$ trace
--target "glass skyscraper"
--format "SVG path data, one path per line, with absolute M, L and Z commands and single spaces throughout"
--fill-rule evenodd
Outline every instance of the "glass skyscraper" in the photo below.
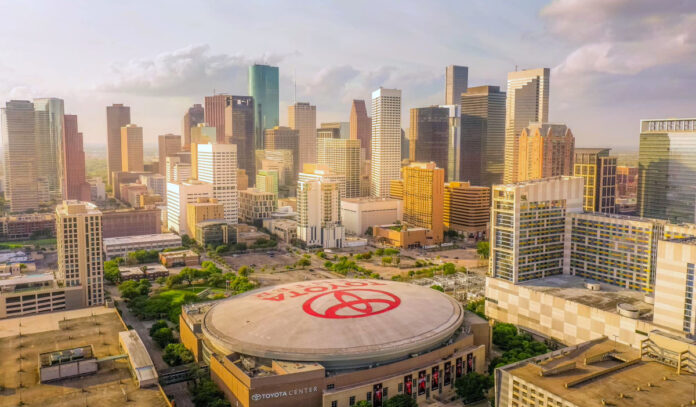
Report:
M 271 129 L 279 125 L 279 71 L 278 67 L 255 64 L 249 67 L 249 94 L 254 98 L 255 128 L 255 139 L 256 149 L 263 149 L 264 143 L 263 137 L 265 129 Z
M 665 219 L 677 223 L 693 223 L 695 219 L 694 213 L 696 209 L 696 119 L 666 119 L 662 120 L 641 120 L 639 160 L 639 179 L 637 200 L 639 216 L 643 217 Z

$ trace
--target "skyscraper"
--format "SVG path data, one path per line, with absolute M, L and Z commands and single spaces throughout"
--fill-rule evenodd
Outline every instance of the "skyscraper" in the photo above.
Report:
M 35 133 L 37 145 L 38 161 L 38 175 L 39 179 L 47 183 L 49 200 L 56 201 L 60 201 L 63 196 L 61 189 L 63 185 L 63 163 L 64 111 L 64 103 L 62 99 L 52 98 L 44 98 L 40 99 L 34 99 L 34 105 L 37 121 L 35 125 Z
M 167 228 L 182 235 L 187 234 L 193 235 L 196 231 L 189 231 L 187 225 L 188 215 L 187 208 L 189 203 L 197 203 L 199 198 L 213 198 L 213 185 L 209 183 L 195 180 L 181 182 L 167 182 Z
M 508 86 L 506 104 L 505 149 L 505 160 L 504 183 L 512 183 L 517 182 L 518 166 L 518 139 L 523 129 L 533 122 L 548 122 L 550 74 L 549 68 L 541 68 L 512 72 L 508 73 Z
M 190 175 L 193 179 L 197 179 L 197 158 L 198 160 L 197 148 L 199 144 L 217 143 L 217 131 L 215 127 L 208 126 L 204 123 L 200 123 L 191 129 L 190 160 L 189 159 L 190 169 Z M 186 161 L 182 159 L 182 164 Z
M 353 100 L 351 107 L 350 118 L 350 139 L 360 140 L 361 148 L 365 150 L 365 156 L 368 161 L 371 157 L 371 120 L 367 113 L 365 102 L 364 100 Z
M 301 170 L 306 163 L 316 163 L 317 140 L 316 117 L 316 107 L 306 103 L 298 102 L 288 107 L 288 119 L 289 127 L 298 131 L 299 139 L 299 166 Z
M 505 163 L 505 112 L 506 94 L 497 86 L 480 86 L 471 88 L 461 95 L 461 162 L 459 179 L 463 181 L 469 181 L 474 185 L 490 186 L 502 182 Z
M 225 143 L 225 110 L 227 106 L 230 95 L 224 94 L 217 94 L 213 96 L 205 96 L 205 110 L 204 108 L 205 125 L 216 128 L 216 138 L 215 142 L 220 143 Z
M 319 175 L 301 173 L 297 188 L 297 208 L 298 216 L 297 233 L 298 239 L 302 240 L 309 247 L 338 248 L 342 247 L 345 234 L 345 230 L 341 223 L 341 196 L 339 183 Z
M 188 109 L 183 118 L 182 123 L 182 130 L 184 146 L 182 147 L 186 150 L 188 150 L 190 145 L 191 139 L 191 128 L 196 126 L 200 123 L 204 123 L 205 118 L 204 115 L 204 107 L 200 104 L 195 104 L 190 108 Z M 160 159 L 160 166 L 162 162 Z
M 114 104 L 106 107 L 107 121 L 107 182 L 113 185 L 112 173 L 122 171 L 121 136 L 121 128 L 131 123 L 130 107 L 122 104 Z
M 611 149 L 593 148 L 575 148 L 574 153 L 574 171 L 573 175 L 584 177 L 584 198 L 583 209 L 588 212 L 615 213 L 616 209 L 615 201 L 616 195 L 616 177 L 617 179 L 616 166 L 617 158 L 609 155 Z
M 217 199 L 224 207 L 224 219 L 229 224 L 237 224 L 238 216 L 238 203 L 237 182 L 236 178 L 237 172 L 237 146 L 232 144 L 210 144 L 199 144 L 197 150 L 198 180 L 204 182 L 212 184 L 213 188 L 213 197 Z
M 226 143 L 237 145 L 237 152 L 238 168 L 245 170 L 250 177 L 250 186 L 254 185 L 255 180 L 253 176 L 256 170 L 255 161 L 255 140 L 254 117 L 254 102 L 253 97 L 247 96 L 230 96 L 227 100 L 227 105 L 225 109 L 225 135 Z
M 360 154 L 360 140 L 327 138 L 317 140 L 317 164 L 327 166 L 333 172 L 337 174 L 341 174 L 345 176 L 346 190 L 342 198 L 352 198 L 360 196 L 360 173 L 361 169 Z
M 254 98 L 255 108 L 254 116 L 256 122 L 255 126 L 256 132 L 256 149 L 262 149 L 264 145 L 263 139 L 265 130 L 274 128 L 279 125 L 279 68 L 271 66 L 255 64 L 249 67 L 249 73 L 248 77 L 249 83 L 248 89 L 250 95 Z
M 641 120 L 638 186 L 637 200 L 639 216 L 669 220 L 676 223 L 694 223 L 696 203 L 696 119 L 658 119 L 658 120 Z
M 388 197 L 390 181 L 400 179 L 401 157 L 401 90 L 395 89 L 386 89 L 381 87 L 372 93 L 372 133 L 371 144 L 372 148 L 371 169 L 371 197 Z
M 445 105 L 450 105 L 459 104 L 461 94 L 467 91 L 468 85 L 468 67 L 464 66 L 451 65 L 446 67 L 446 78 L 445 101 Z
M 121 160 L 122 166 L 122 171 L 127 172 L 133 172 L 144 171 L 143 146 L 143 133 L 142 128 L 134 124 L 129 124 L 121 128 L 121 152 L 122 156 Z
M 64 115 L 64 131 L 63 150 L 64 156 L 62 161 L 63 165 L 63 190 L 67 200 L 90 201 L 91 196 L 90 187 L 86 180 L 85 171 L 85 155 L 83 147 L 83 137 L 82 133 L 78 132 L 78 121 L 76 115 Z
M 159 173 L 162 175 L 166 175 L 166 157 L 174 155 L 182 149 L 181 142 L 181 136 L 177 135 L 169 134 L 164 135 L 159 135 L 158 138 Z
M 293 157 L 293 176 L 297 176 L 301 169 L 299 165 L 299 131 L 287 127 L 277 126 L 273 128 L 265 130 L 264 145 L 264 150 L 291 150 Z
M 33 103 L 27 101 L 13 100 L 6 103 L 5 108 L 1 109 L 2 129 L 4 160 L 4 168 L 5 196 L 9 203 L 11 212 L 22 212 L 32 209 L 38 209 L 39 202 L 38 191 L 38 166 L 37 149 L 35 133 L 35 113 Z
M 94 204 L 76 201 L 65 201 L 56 208 L 56 230 L 58 261 L 58 279 L 63 281 L 66 288 L 75 287 L 81 287 L 82 302 L 81 306 L 86 307 L 103 304 L 104 300 L 103 277 L 102 230 L 102 214 Z
M 410 113 L 409 146 L 409 161 L 414 162 L 435 162 L 437 167 L 444 170 L 448 168 L 449 143 L 450 139 L 449 122 L 449 109 L 435 106 L 420 108 L 411 108 Z
M 518 139 L 518 171 L 517 178 L 518 182 L 564 175 L 573 175 L 574 146 L 575 140 L 569 128 L 563 124 L 531 123 L 522 132 Z
M 443 233 L 444 221 L 443 217 L 444 201 L 444 169 L 438 168 L 434 162 L 418 162 L 402 168 L 403 190 L 403 224 L 414 227 L 421 227 L 432 231 L 432 243 L 437 244 L 443 242 Z

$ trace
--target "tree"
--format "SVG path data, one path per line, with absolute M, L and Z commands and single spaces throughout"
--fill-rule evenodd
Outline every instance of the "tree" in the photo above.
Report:
M 237 273 L 239 276 L 246 277 L 254 271 L 249 267 L 245 265 L 246 266 L 241 266 L 237 271 Z
M 359 401 L 353 406 L 358 407 L 370 407 L 372 406 L 371 402 L 363 400 Z
M 451 275 L 456 273 L 456 268 L 454 264 L 452 263 L 445 263 L 442 268 L 444 276 L 445 275 Z
M 388 256 L 384 256 L 386 257 L 382 257 L 381 260 L 382 265 L 386 265 L 391 264 L 393 260 L 392 257 Z
M 433 285 L 431 285 L 430 288 L 434 289 L 441 292 L 444 292 L 444 288 L 442 286 L 435 284 Z
M 162 357 L 165 362 L 171 366 L 176 366 L 193 362 L 194 358 L 193 354 L 181 343 L 168 343 L 164 349 L 164 352 Z
M 104 278 L 113 284 L 117 284 L 120 280 L 121 277 L 120 272 L 118 265 L 118 261 L 115 259 L 113 260 L 109 260 L 104 262 Z
M 383 405 L 385 407 L 418 407 L 418 404 L 412 397 L 405 394 L 400 394 L 386 400 Z
M 373 228 L 374 227 L 370 226 L 366 229 L 365 233 L 366 235 L 371 236 L 373 235 Z
M 480 257 L 484 259 L 489 259 L 490 243 L 487 241 L 481 241 L 477 243 L 477 253 Z
M 301 267 L 303 270 L 306 266 L 310 266 L 311 265 L 311 261 L 308 259 L 304 257 L 303 257 L 296 262 L 296 266 Z
M 160 348 L 164 349 L 170 343 L 174 342 L 174 337 L 171 329 L 167 327 L 161 328 L 155 331 L 151 336 L 153 340 L 157 343 Z
M 476 372 L 472 372 L 460 378 L 455 381 L 455 389 L 458 396 L 462 399 L 464 403 L 470 403 L 481 400 L 485 397 L 484 393 L 493 386 L 493 376 L 483 375 Z
M 191 390 L 193 403 L 197 407 L 220 407 L 229 406 L 229 403 L 225 400 L 224 395 L 215 384 L 212 380 L 206 377 L 203 377 L 193 383 L 194 385 Z
M 130 280 L 132 281 L 126 281 L 120 284 L 118 287 L 120 293 L 123 298 L 130 300 L 140 295 L 140 287 L 138 282 Z
M 379 248 L 375 250 L 375 255 L 380 256 L 382 256 L 384 254 L 384 250 L 383 248 Z

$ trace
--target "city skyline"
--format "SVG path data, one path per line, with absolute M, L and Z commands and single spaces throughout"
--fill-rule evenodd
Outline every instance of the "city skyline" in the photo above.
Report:
M 179 134 L 181 117 L 193 103 L 202 103 L 205 96 L 216 93 L 247 94 L 247 69 L 256 62 L 280 67 L 280 112 L 296 100 L 317 105 L 317 122 L 348 121 L 352 99 L 368 99 L 370 92 L 380 86 L 403 89 L 402 126 L 407 127 L 407 109 L 444 103 L 445 66 L 456 64 L 469 67 L 469 86 L 491 85 L 505 87 L 506 73 L 522 68 L 551 67 L 550 120 L 573 128 L 581 147 L 598 145 L 636 151 L 639 120 L 661 117 L 692 117 L 684 100 L 688 97 L 689 67 L 695 61 L 689 23 L 696 11 L 696 6 L 675 0 L 633 7 L 626 0 L 610 5 L 596 1 L 577 3 L 563 0 L 512 5 L 474 3 L 457 5 L 407 3 L 395 11 L 393 7 L 359 2 L 326 10 L 316 7 L 301 17 L 313 21 L 314 28 L 299 30 L 280 15 L 297 15 L 297 11 L 273 3 L 261 10 L 238 4 L 199 5 L 200 19 L 193 19 L 172 6 L 159 19 L 146 18 L 163 10 L 155 5 L 143 5 L 139 19 L 128 32 L 120 29 L 115 19 L 126 15 L 128 5 L 89 5 L 64 19 L 88 19 L 95 24 L 86 25 L 50 19 L 53 3 L 12 4 L 3 7 L 7 22 L 0 30 L 6 40 L 4 61 L 0 66 L 0 92 L 6 100 L 57 97 L 65 100 L 66 110 L 79 116 L 86 146 L 105 144 L 103 107 L 118 102 L 132 107 L 132 120 L 143 127 L 145 145 L 153 145 L 158 135 L 170 133 Z M 56 51 L 45 49 L 37 39 L 50 33 L 61 33 L 67 38 L 60 52 L 84 56 L 70 59 L 55 58 Z M 26 21 L 27 14 L 37 18 L 34 30 L 21 38 L 9 34 L 21 29 L 16 22 Z M 417 31 L 409 30 L 421 15 L 440 21 Z M 498 18 L 509 24 L 497 24 L 495 36 L 487 31 L 487 19 Z M 181 26 L 181 31 L 163 36 L 162 24 Z M 244 25 L 263 11 L 266 24 Z M 383 46 L 365 45 L 370 37 L 383 39 Z M 397 17 L 382 25 L 383 19 L 393 10 Z M 274 42 L 263 41 L 260 32 L 278 39 Z M 350 31 L 359 20 L 363 31 Z M 211 30 L 199 30 L 203 20 Z M 39 69 L 50 61 L 52 70 Z M 321 30 L 322 36 L 312 36 L 313 30 Z M 341 48 L 329 46 L 341 40 Z M 388 36 L 385 31 L 401 33 Z M 280 124 L 287 124 L 282 114 Z

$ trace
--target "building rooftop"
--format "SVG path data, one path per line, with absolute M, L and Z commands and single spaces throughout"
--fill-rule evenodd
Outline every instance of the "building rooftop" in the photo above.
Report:
M 627 304 L 629 308 L 634 306 L 639 312 L 639 319 L 648 321 L 652 321 L 653 305 L 645 302 L 646 294 L 639 291 L 630 290 L 570 275 L 556 275 L 539 279 L 529 280 L 518 284 L 533 290 L 555 296 L 605 311 L 619 314 L 617 308 L 619 304 Z M 587 282 L 599 286 L 601 290 L 595 291 L 591 290 L 586 287 Z
M 23 275 L 16 277 L 12 277 L 4 279 L 0 279 L 0 287 L 7 287 L 19 285 L 24 284 L 33 284 L 49 282 L 52 282 L 56 279 L 52 273 L 43 273 L 41 274 L 31 274 Z
M 574 176 L 563 175 L 561 176 L 557 176 L 545 178 L 524 181 L 516 183 L 504 184 L 498 184 L 493 186 L 493 188 L 510 188 L 521 187 L 543 183 L 551 181 L 571 180 L 576 179 L 582 179 L 582 177 Z
M 360 204 L 360 203 L 383 202 L 394 202 L 399 201 L 401 200 L 391 198 L 371 197 L 357 197 L 355 198 L 345 198 L 341 200 L 342 202 L 355 203 Z
M 158 387 L 140 389 L 130 373 L 128 360 L 123 359 L 101 362 L 97 373 L 87 376 L 65 379 L 47 384 L 41 384 L 39 378 L 39 355 L 53 352 L 91 346 L 94 358 L 101 359 L 124 354 L 119 348 L 118 332 L 126 329 L 114 308 L 95 307 L 77 310 L 49 313 L 25 317 L 0 320 L 0 354 L 13 356 L 0 358 L 0 406 L 42 406 L 63 407 L 85 405 L 105 407 L 129 405 L 164 406 L 166 401 Z M 123 402 L 127 394 L 128 403 Z
M 618 344 L 606 337 L 553 352 L 547 360 L 531 359 L 501 368 L 514 376 L 578 406 L 597 406 L 608 405 L 618 407 L 667 406 L 690 406 L 696 384 L 696 376 L 689 374 L 678 375 L 675 368 L 647 358 L 641 358 L 641 352 L 624 344 Z
M 103 243 L 106 247 L 108 245 L 129 244 L 148 243 L 174 241 L 174 240 L 181 241 L 181 237 L 173 233 L 164 233 L 160 234 L 156 234 L 138 235 L 117 237 L 105 238 L 103 239 Z
M 124 331 L 119 332 L 119 336 L 120 342 L 129 356 L 132 367 L 137 377 L 139 382 L 147 382 L 158 377 L 154 364 L 148 353 L 146 348 L 140 337 L 135 330 Z

